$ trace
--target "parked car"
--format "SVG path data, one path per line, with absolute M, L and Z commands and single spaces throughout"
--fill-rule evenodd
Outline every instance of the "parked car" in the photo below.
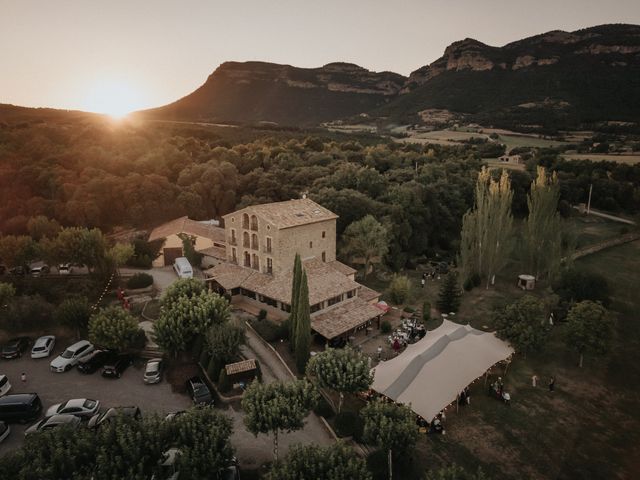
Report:
M 193 401 L 195 405 L 202 404 L 211 404 L 213 400 L 211 393 L 209 389 L 204 382 L 200 377 L 196 376 L 197 377 L 193 377 L 187 381 L 187 390 Z
M 94 350 L 92 353 L 80 359 L 77 364 L 78 371 L 85 374 L 91 374 L 95 372 L 106 364 L 114 361 L 116 354 L 115 352 L 108 350 Z
M 32 276 L 40 276 L 46 274 L 48 274 L 50 270 L 49 266 L 43 262 L 36 262 L 30 265 L 30 272 Z
M 69 425 L 77 428 L 81 421 L 79 417 L 73 415 L 61 414 L 45 418 L 39 421 L 25 430 L 24 435 L 28 436 L 38 432 L 52 429 L 60 426 Z
M 116 356 L 114 360 L 104 365 L 102 372 L 102 377 L 113 378 L 120 378 L 122 374 L 129 366 L 133 364 L 133 359 L 132 355 L 125 354 L 121 354 Z
M 11 389 L 11 385 L 6 375 L 0 375 L 0 397 L 7 394 L 10 390 Z
M 24 393 L 22 394 L 13 394 L 0 397 L 0 420 L 7 422 L 17 422 L 24 423 L 34 420 L 39 417 L 42 410 L 42 404 L 39 396 L 35 393 Z
M 0 443 L 5 440 L 8 436 L 10 432 L 10 428 L 8 424 L 4 421 L 0 421 Z
M 34 344 L 31 351 L 31 358 L 35 359 L 40 358 L 45 358 L 49 356 L 52 352 L 55 345 L 55 341 L 56 337 L 51 335 L 39 337 Z
M 10 269 L 9 272 L 11 275 L 20 276 L 25 275 L 26 271 L 24 267 L 22 266 L 17 266 Z
M 147 361 L 144 375 L 143 379 L 146 384 L 153 384 L 158 383 L 161 381 L 164 364 L 162 358 L 155 358 Z
M 92 399 L 81 398 L 79 399 L 72 399 L 62 403 L 55 404 L 48 408 L 44 417 L 50 417 L 56 415 L 68 414 L 84 418 L 89 418 L 96 414 L 99 410 L 100 402 Z
M 137 420 L 141 418 L 142 414 L 139 408 L 135 406 L 128 406 L 126 407 L 114 407 L 109 409 L 102 413 L 93 415 L 89 420 L 87 424 L 87 428 L 96 428 L 105 423 L 107 423 L 118 416 L 122 416 L 131 417 Z
M 73 273 L 73 268 L 71 264 L 69 263 L 58 264 L 58 273 L 61 275 L 68 275 L 72 273 Z
M 51 371 L 56 372 L 65 372 L 69 370 L 78 363 L 81 358 L 85 357 L 94 351 L 94 346 L 89 342 L 85 340 L 77 342 L 69 347 L 59 356 L 51 362 L 50 367 Z
M 17 337 L 10 340 L 5 345 L 2 349 L 1 357 L 5 359 L 12 359 L 16 358 L 21 357 L 31 343 L 31 339 L 28 337 Z

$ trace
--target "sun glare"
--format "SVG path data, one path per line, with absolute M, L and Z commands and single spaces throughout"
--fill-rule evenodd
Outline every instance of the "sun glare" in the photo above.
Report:
M 83 110 L 98 113 L 106 114 L 115 119 L 120 119 L 124 117 L 128 114 L 142 107 L 138 92 L 128 82 L 117 80 L 106 79 L 98 82 L 91 88 L 83 104 Z

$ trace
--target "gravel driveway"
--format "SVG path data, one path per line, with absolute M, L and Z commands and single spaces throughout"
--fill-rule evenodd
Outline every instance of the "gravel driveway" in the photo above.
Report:
M 65 373 L 54 373 L 49 371 L 49 365 L 54 356 L 43 359 L 32 360 L 27 352 L 22 358 L 14 360 L 0 360 L 0 373 L 7 375 L 12 386 L 10 394 L 34 392 L 40 396 L 44 410 L 54 404 L 73 398 L 87 398 L 99 400 L 103 409 L 118 406 L 137 405 L 144 413 L 166 413 L 187 408 L 192 404 L 187 395 L 173 393 L 170 386 L 165 380 L 155 385 L 147 385 L 142 382 L 144 363 L 141 359 L 133 366 L 128 368 L 120 379 L 104 379 L 99 372 L 89 375 L 80 374 L 75 368 Z M 11 424 L 11 432 L 8 438 L 0 444 L 0 456 L 9 451 L 19 447 L 23 441 L 23 432 L 28 425 Z M 55 355 L 59 354 L 67 345 L 58 345 Z M 22 372 L 26 373 L 27 381 L 23 384 L 20 379 Z

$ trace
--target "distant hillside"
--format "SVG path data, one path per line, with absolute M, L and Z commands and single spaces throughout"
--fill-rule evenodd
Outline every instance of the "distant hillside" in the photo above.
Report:
M 312 125 L 327 121 L 359 114 L 380 107 L 396 96 L 405 83 L 406 77 L 390 72 L 375 73 L 353 64 L 341 63 L 332 63 L 320 68 L 306 69 L 261 62 L 226 62 L 214 71 L 203 85 L 191 94 L 167 106 L 141 112 L 145 117 L 223 122 L 244 122 L 248 123 L 271 122 L 288 125 Z
M 566 127 L 601 121 L 640 122 L 640 25 L 605 25 L 572 32 L 555 31 L 517 41 L 500 48 L 488 46 L 471 38 L 456 42 L 447 48 L 442 58 L 413 72 L 395 101 L 375 111 L 373 115 L 401 122 L 418 122 L 421 111 L 434 108 L 469 114 L 471 119 L 484 124 L 525 127 L 529 125 L 543 125 L 547 127 Z

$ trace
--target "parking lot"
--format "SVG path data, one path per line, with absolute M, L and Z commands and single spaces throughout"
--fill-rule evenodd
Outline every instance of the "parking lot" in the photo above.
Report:
M 144 360 L 139 360 L 125 371 L 120 379 L 108 379 L 101 376 L 100 371 L 89 375 L 80 374 L 75 368 L 65 373 L 54 373 L 49 370 L 49 365 L 52 359 L 64 350 L 68 345 L 57 345 L 55 351 L 49 358 L 31 359 L 28 351 L 21 358 L 13 360 L 0 360 L 0 374 L 6 374 L 12 386 L 10 393 L 37 393 L 43 404 L 43 411 L 54 404 L 74 398 L 87 398 L 101 401 L 101 410 L 112 407 L 134 405 L 139 407 L 144 415 L 151 413 L 166 413 L 187 408 L 192 404 L 188 395 L 173 393 L 169 384 L 165 380 L 155 385 L 147 385 L 143 382 Z M 24 439 L 23 431 L 30 425 L 11 424 L 11 432 L 8 438 L 0 444 L 0 457 L 9 451 L 19 447 Z M 20 381 L 23 371 L 26 375 L 26 382 Z

